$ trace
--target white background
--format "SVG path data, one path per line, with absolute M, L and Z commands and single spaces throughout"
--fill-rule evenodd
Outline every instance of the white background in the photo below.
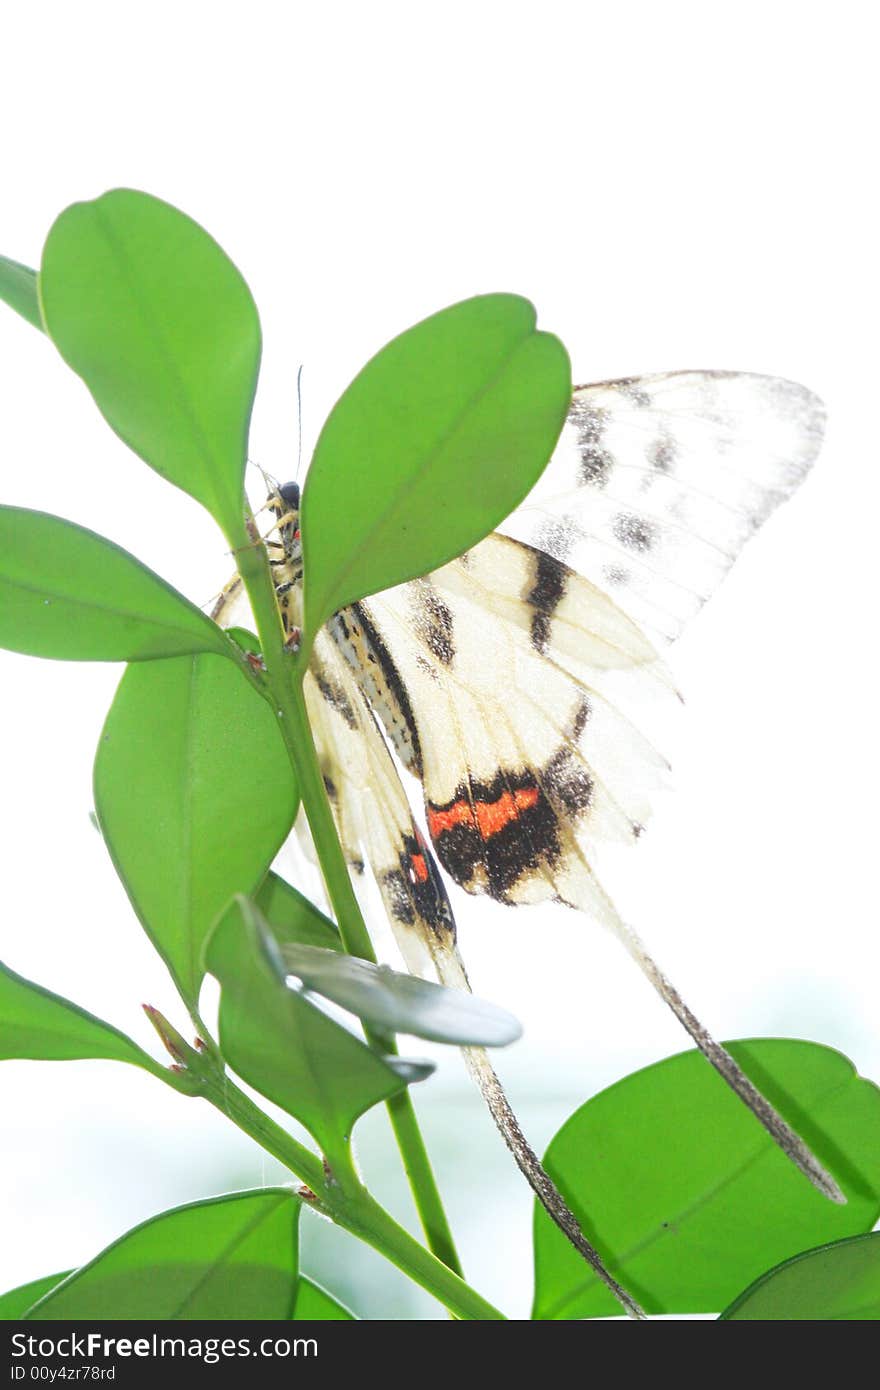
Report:
M 803 380 L 827 400 L 828 444 L 804 490 L 771 521 L 670 656 L 689 709 L 675 752 L 677 787 L 629 863 L 621 902 L 694 1008 L 720 1036 L 801 1035 L 842 1048 L 866 1076 L 880 1077 L 877 1013 L 876 809 L 877 277 L 876 39 L 870 7 L 858 3 L 442 5 L 29 4 L 4 15 L 2 252 L 35 265 L 50 221 L 67 203 L 125 183 L 180 205 L 214 233 L 247 277 L 261 310 L 266 346 L 251 454 L 279 477 L 291 473 L 296 451 L 295 372 L 303 361 L 306 451 L 336 395 L 381 342 L 430 311 L 472 293 L 505 288 L 527 294 L 569 348 L 578 380 L 693 366 L 747 368 Z M 137 1008 L 144 998 L 182 1019 L 89 823 L 91 755 L 119 670 L 0 655 L 3 897 L 0 956 L 16 969 L 64 992 L 153 1045 Z M 81 1262 L 134 1222 L 178 1200 L 279 1178 L 276 1168 L 212 1114 L 131 1070 L 100 1063 L 6 1063 L 0 1073 L 0 1288 Z M 540 1149 L 572 1108 L 605 1083 L 684 1046 L 685 1038 L 615 943 L 562 909 L 509 912 L 456 896 L 463 946 L 477 989 L 519 1013 L 527 1034 L 498 1064 L 534 1144 Z M 202 603 L 231 568 L 210 519 L 125 450 L 47 341 L 8 312 L 0 316 L 2 501 L 52 510 L 113 537 Z M 451 1052 L 418 1097 L 470 1277 L 514 1316 L 526 1315 L 530 1290 L 530 1201 Z M 305 1262 L 374 1317 L 441 1315 L 350 1240 L 309 1222 Z M 360 1155 L 369 1179 L 409 1219 L 380 1113 L 363 1122 Z

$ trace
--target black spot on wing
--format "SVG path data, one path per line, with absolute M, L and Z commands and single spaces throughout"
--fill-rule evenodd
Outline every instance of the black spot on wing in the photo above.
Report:
M 384 871 L 379 877 L 380 887 L 385 898 L 387 908 L 394 919 L 406 926 L 414 926 L 416 921 L 416 913 L 404 872 L 400 868 Z
M 339 714 L 350 729 L 354 730 L 358 729 L 358 721 L 348 698 L 342 687 L 328 677 L 324 671 L 318 671 L 315 676 L 319 690 L 327 704 Z
M 587 399 L 582 399 L 575 395 L 569 414 L 569 420 L 576 433 L 579 456 L 579 480 L 581 484 L 602 488 L 606 485 L 614 466 L 614 456 L 603 446 L 602 441 L 607 421 L 607 411 Z
M 574 818 L 584 815 L 592 804 L 594 792 L 594 782 L 584 767 L 580 765 L 570 748 L 562 745 L 549 760 L 542 772 L 542 783 L 548 790 L 552 799 L 559 805 L 567 816 Z
M 543 655 L 546 651 L 551 631 L 553 614 L 564 596 L 568 577 L 567 567 L 554 557 L 537 549 L 533 552 L 534 568 L 534 581 L 526 596 L 526 601 L 534 610 L 531 621 L 531 641 L 534 648 Z
M 611 475 L 614 465 L 614 457 L 609 451 L 597 445 L 590 444 L 581 446 L 580 452 L 579 475 L 579 480 L 582 485 L 595 487 L 600 489 L 605 487 Z
M 592 714 L 592 706 L 590 701 L 586 696 L 582 696 L 579 702 L 572 724 L 571 739 L 575 742 L 579 739 L 586 725 Z
M 678 447 L 674 439 L 668 434 L 661 434 L 648 448 L 648 460 L 652 468 L 662 474 L 667 475 L 672 472 L 677 458 Z
M 656 543 L 657 531 L 653 523 L 633 513 L 620 513 L 614 519 L 612 527 L 615 538 L 630 551 L 641 554 L 650 551 Z
M 431 652 L 441 664 L 448 666 L 452 663 L 455 653 L 453 638 L 453 617 L 449 608 L 429 581 L 422 581 L 416 589 L 417 623 L 419 634 Z
M 641 409 L 645 409 L 651 406 L 651 396 L 640 378 L 633 377 L 620 379 L 610 384 L 633 405 Z
M 565 561 L 570 554 L 576 542 L 582 539 L 584 534 L 571 515 L 561 517 L 546 518 L 541 522 L 536 535 L 536 548 L 546 551 L 561 561 Z

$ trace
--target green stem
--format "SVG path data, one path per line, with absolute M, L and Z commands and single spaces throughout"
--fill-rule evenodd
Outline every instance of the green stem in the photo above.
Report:
M 230 540 L 238 555 L 238 569 L 250 600 L 261 643 L 267 689 L 297 780 L 323 875 L 345 949 L 351 954 L 374 962 L 376 958 L 351 881 L 329 805 L 305 705 L 302 683 L 306 668 L 307 652 L 300 652 L 298 660 L 285 648 L 272 579 L 263 545 L 255 545 L 246 533 Z M 388 1112 L 429 1249 L 459 1276 L 462 1269 L 409 1091 L 405 1090 L 387 1100 Z M 368 1042 L 386 1052 L 396 1051 L 396 1045 L 365 1030 Z
M 472 1288 L 444 1262 L 420 1244 L 383 1209 L 359 1182 L 341 1187 L 329 1176 L 319 1158 L 269 1118 L 230 1079 L 218 1075 L 214 1080 L 205 1077 L 202 1093 L 205 1098 L 305 1183 L 313 1195 L 302 1198 L 330 1217 L 334 1222 L 370 1245 L 436 1298 L 460 1320 L 504 1320 L 504 1315 Z

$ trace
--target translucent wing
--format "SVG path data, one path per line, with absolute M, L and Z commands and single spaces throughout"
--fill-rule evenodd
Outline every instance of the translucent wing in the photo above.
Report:
M 578 387 L 557 452 L 530 496 L 502 529 L 559 558 L 608 592 L 654 641 L 672 640 L 722 579 L 745 541 L 801 482 L 819 451 L 825 414 L 816 396 L 789 381 L 747 373 L 686 371 Z
M 365 863 L 370 865 L 401 951 L 414 973 L 422 973 L 426 964 L 425 944 L 433 936 L 452 945 L 456 930 L 446 891 L 432 854 L 414 820 L 400 777 L 363 693 L 326 632 L 319 633 L 304 684 L 307 707 L 325 783 L 345 855 L 355 874 L 363 874 Z
M 609 924 L 617 919 L 593 872 L 602 842 L 634 840 L 649 816 L 651 796 L 665 781 L 666 762 L 619 711 L 604 688 L 608 679 L 625 670 L 629 680 L 669 695 L 669 685 L 648 641 L 605 595 L 554 558 L 496 533 L 438 572 L 356 605 L 353 616 L 382 665 L 385 691 L 404 690 L 411 738 L 401 752 L 423 783 L 429 831 L 442 864 L 465 889 L 513 903 L 558 899 L 585 909 Z M 348 654 L 354 670 L 363 670 L 371 659 L 362 652 Z M 373 706 L 384 720 L 389 701 L 377 700 Z

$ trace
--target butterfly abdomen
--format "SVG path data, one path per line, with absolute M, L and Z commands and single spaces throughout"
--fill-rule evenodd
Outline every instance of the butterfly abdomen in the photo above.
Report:
M 384 642 L 379 637 L 363 605 L 355 604 L 336 614 L 327 625 L 330 634 L 353 673 L 376 715 L 380 720 L 404 766 L 421 776 L 422 759 L 418 733 L 406 688 Z

